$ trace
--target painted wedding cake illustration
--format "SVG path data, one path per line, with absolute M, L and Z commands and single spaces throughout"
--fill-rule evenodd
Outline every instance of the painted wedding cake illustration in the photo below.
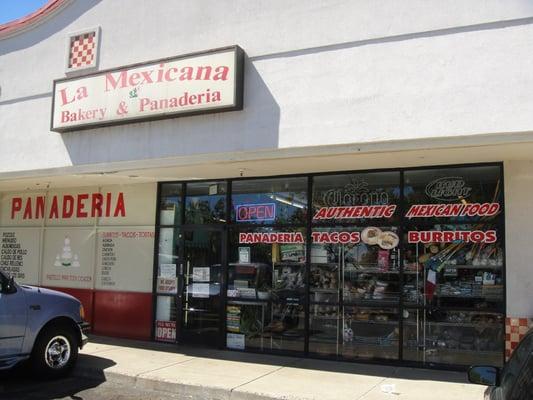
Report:
M 80 266 L 78 255 L 72 253 L 70 237 L 66 236 L 64 240 L 64 244 L 62 250 L 62 255 L 57 254 L 55 259 L 54 266 L 59 267 L 63 266 L 64 267 L 70 267 L 79 268 Z

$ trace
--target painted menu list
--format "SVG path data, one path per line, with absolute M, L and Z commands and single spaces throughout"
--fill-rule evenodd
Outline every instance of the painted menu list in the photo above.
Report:
M 96 288 L 104 290 L 130 290 L 148 292 L 152 290 L 151 286 L 153 258 L 154 230 L 149 228 L 135 229 L 129 228 L 113 229 L 99 229 L 97 236 L 97 265 Z

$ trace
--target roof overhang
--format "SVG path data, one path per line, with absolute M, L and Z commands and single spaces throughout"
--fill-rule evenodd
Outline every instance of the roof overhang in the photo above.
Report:
M 32 13 L 16 20 L 0 25 L 0 40 L 6 39 L 8 38 L 27 31 L 44 22 L 55 15 L 74 0 L 49 0 L 44 6 Z

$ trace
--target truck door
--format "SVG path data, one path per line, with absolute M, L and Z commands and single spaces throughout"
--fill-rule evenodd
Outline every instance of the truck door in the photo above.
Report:
M 0 273 L 0 358 L 19 355 L 22 348 L 26 328 L 27 314 L 27 308 L 24 294 L 22 290 L 15 285 L 11 290 L 8 286 L 9 279 L 6 276 Z

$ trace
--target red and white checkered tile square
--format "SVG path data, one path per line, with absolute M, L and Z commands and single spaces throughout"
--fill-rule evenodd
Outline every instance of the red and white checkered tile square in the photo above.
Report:
M 517 346 L 520 341 L 527 332 L 531 329 L 533 329 L 533 318 L 511 318 L 507 317 L 505 325 L 505 346 L 506 360 L 508 360 L 514 350 Z
M 94 61 L 94 57 L 96 56 L 96 45 L 95 40 L 96 36 L 96 32 L 89 32 L 71 37 L 69 51 L 69 68 L 78 68 L 92 65 Z

